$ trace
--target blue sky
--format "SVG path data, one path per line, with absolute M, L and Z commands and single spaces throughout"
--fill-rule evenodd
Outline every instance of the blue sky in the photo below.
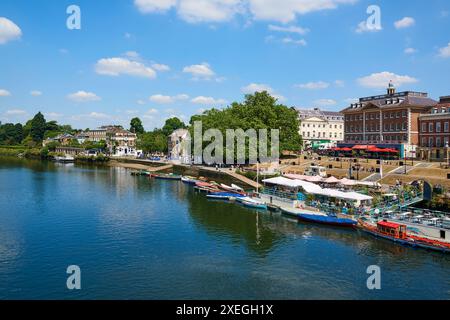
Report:
M 103 124 L 117 123 L 128 126 L 131 117 L 140 116 L 148 130 L 160 126 L 169 116 L 178 116 L 187 122 L 192 115 L 214 106 L 219 107 L 242 100 L 245 93 L 266 88 L 286 105 L 309 108 L 318 106 L 328 110 L 341 110 L 355 98 L 384 92 L 388 81 L 392 78 L 400 90 L 427 91 L 434 98 L 450 94 L 450 4 L 447 0 L 389 1 L 339 0 L 69 0 L 1 0 L 0 5 L 0 122 L 23 122 L 40 110 L 50 119 L 79 128 L 93 128 Z M 369 5 L 378 5 L 381 10 L 381 30 L 362 29 L 358 26 L 370 16 L 366 12 Z M 81 30 L 69 30 L 66 25 L 68 5 L 77 4 L 81 10 Z

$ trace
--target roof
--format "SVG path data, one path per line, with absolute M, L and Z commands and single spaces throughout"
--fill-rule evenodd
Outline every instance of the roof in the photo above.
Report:
M 379 226 L 381 226 L 391 228 L 397 229 L 401 227 L 401 225 L 399 224 L 385 221 L 381 221 L 376 224 Z
M 370 97 L 360 98 L 358 103 L 354 103 L 340 112 L 347 112 L 364 110 L 363 109 L 370 106 L 382 109 L 386 108 L 401 107 L 423 107 L 423 108 L 435 106 L 438 102 L 428 97 L 428 93 L 413 92 L 409 91 L 405 91 L 391 95 L 383 95 Z
M 323 119 L 329 117 L 343 117 L 343 114 L 339 112 L 333 111 L 324 111 L 318 108 L 308 109 L 301 109 L 297 108 L 297 111 L 301 117 L 305 118 L 309 118 L 316 117 L 320 119 Z

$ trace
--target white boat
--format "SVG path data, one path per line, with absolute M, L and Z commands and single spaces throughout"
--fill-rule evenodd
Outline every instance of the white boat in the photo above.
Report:
M 264 202 L 255 200 L 255 199 L 248 197 L 244 197 L 240 198 L 236 198 L 236 201 L 242 204 L 247 207 L 259 209 L 267 209 L 267 205 Z
M 55 156 L 54 158 L 56 162 L 74 162 L 75 160 L 75 158 L 71 156 L 65 155 L 67 156 Z
M 232 188 L 238 191 L 239 191 L 243 192 L 244 190 L 244 189 L 234 184 L 230 185 L 232 186 Z
M 230 186 L 224 184 L 220 184 L 220 187 L 223 189 L 228 191 L 243 192 L 244 190 L 238 186 L 233 184 Z

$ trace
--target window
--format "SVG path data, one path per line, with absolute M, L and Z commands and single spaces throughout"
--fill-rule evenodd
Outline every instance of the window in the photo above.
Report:
M 422 124 L 422 132 L 425 132 L 423 133 L 427 132 L 427 125 L 424 121 Z
M 433 123 L 429 123 L 429 124 L 428 128 L 429 126 L 428 131 L 429 133 L 433 133 L 434 131 L 433 127 Z
M 444 132 L 447 132 L 445 133 L 449 132 L 449 122 L 445 122 L 444 125 Z
M 449 137 L 444 137 L 444 147 L 448 147 L 449 145 Z
M 396 118 L 400 118 L 401 115 L 400 112 L 397 112 L 396 114 Z
M 393 133 L 394 129 L 394 125 L 392 122 L 390 125 L 390 131 L 392 131 Z
M 441 147 L 441 137 L 437 137 L 436 140 L 436 147 Z
M 436 122 L 436 132 L 439 133 L 441 132 L 441 122 Z
M 422 147 L 426 147 L 426 137 L 422 137 Z
M 397 132 L 400 131 L 400 123 L 397 123 L 396 126 L 396 130 Z
M 405 121 L 403 124 L 403 131 L 406 131 L 407 129 L 407 124 Z
M 390 118 L 393 119 L 394 117 L 394 113 L 391 112 L 390 114 Z
M 434 143 L 433 137 L 429 137 L 429 140 L 428 147 L 433 147 L 433 141 Z
M 404 110 L 402 112 L 402 117 L 406 118 L 407 116 L 407 112 L 408 111 Z

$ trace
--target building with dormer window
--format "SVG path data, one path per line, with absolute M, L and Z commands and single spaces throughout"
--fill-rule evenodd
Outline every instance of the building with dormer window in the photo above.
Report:
M 374 145 L 380 148 L 389 148 L 398 150 L 401 157 L 416 157 L 416 149 L 419 144 L 419 118 L 422 114 L 428 113 L 438 102 L 428 97 L 428 93 L 410 91 L 400 92 L 396 92 L 395 87 L 391 81 L 387 89 L 387 94 L 360 98 L 358 102 L 352 104 L 348 107 L 340 112 L 344 114 L 345 131 L 344 136 L 344 142 L 339 146 L 348 147 L 353 147 L 356 145 Z

